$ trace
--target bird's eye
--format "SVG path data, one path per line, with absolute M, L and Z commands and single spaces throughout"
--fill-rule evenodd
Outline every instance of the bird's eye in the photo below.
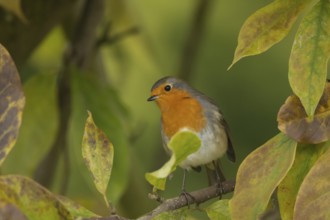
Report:
M 172 86 L 170 85 L 166 85 L 164 88 L 165 91 L 169 92 L 172 88 Z

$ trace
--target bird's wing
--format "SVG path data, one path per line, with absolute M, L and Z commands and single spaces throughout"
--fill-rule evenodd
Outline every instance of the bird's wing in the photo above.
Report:
M 225 130 L 227 135 L 228 145 L 226 153 L 229 160 L 233 162 L 237 161 L 236 160 L 236 157 L 234 149 L 231 138 L 229 132 L 229 127 L 227 123 L 223 117 L 222 117 L 220 121 L 221 125 L 223 126 Z

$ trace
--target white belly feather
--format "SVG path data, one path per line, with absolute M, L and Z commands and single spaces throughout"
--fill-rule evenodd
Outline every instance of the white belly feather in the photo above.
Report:
M 227 135 L 223 127 L 219 126 L 215 126 L 212 128 L 205 128 L 200 134 L 196 133 L 202 141 L 201 146 L 197 152 L 193 153 L 186 158 L 180 165 L 182 168 L 187 169 L 210 163 L 214 160 L 216 160 L 224 155 L 227 149 Z M 180 131 L 188 130 L 194 132 L 188 128 L 184 128 Z

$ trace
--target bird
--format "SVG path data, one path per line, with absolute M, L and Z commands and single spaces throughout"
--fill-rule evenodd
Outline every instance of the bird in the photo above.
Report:
M 224 176 L 219 167 L 218 160 L 226 153 L 230 161 L 235 162 L 236 158 L 231 138 L 230 139 L 228 126 L 221 112 L 215 102 L 201 92 L 191 86 L 186 82 L 176 77 L 170 76 L 166 76 L 155 82 L 151 89 L 151 95 L 146 101 L 155 101 L 161 111 L 161 134 L 165 151 L 171 155 L 171 152 L 168 146 L 169 141 L 177 132 L 184 131 L 190 131 L 196 134 L 201 139 L 201 146 L 197 151 L 191 154 L 183 161 L 178 165 L 184 170 L 182 188 L 182 193 L 186 195 L 185 185 L 186 171 L 192 169 L 197 171 L 201 171 L 201 166 L 205 165 L 208 176 L 209 185 L 218 184 L 225 180 Z

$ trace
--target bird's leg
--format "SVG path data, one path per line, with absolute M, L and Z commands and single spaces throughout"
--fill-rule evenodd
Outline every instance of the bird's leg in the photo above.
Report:
M 225 179 L 224 175 L 221 170 L 219 166 L 220 165 L 215 162 L 217 161 L 212 161 L 215 171 L 216 175 L 217 183 L 217 194 L 219 194 L 219 199 L 223 198 L 222 197 L 223 192 L 224 194 L 224 188 L 222 182 L 223 181 L 225 181 Z
M 186 175 L 187 170 L 185 168 L 184 170 L 183 177 L 182 186 L 182 190 L 180 196 L 184 196 L 186 201 L 188 205 L 188 208 L 190 208 L 190 204 L 189 200 L 188 196 L 189 197 L 195 202 L 196 200 L 192 195 L 187 192 L 186 191 L 185 185 Z

